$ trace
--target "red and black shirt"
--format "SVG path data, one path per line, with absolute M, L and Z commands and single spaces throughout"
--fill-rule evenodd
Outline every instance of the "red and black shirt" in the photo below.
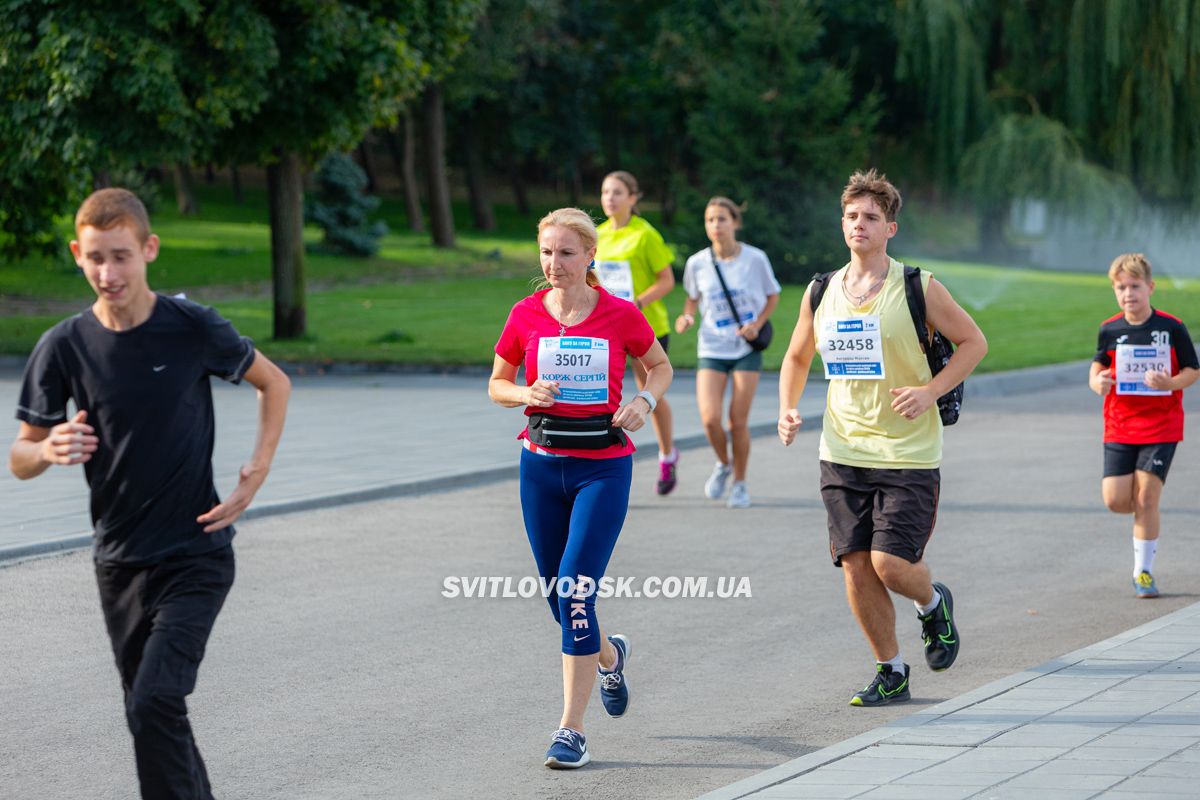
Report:
M 1104 398 L 1105 442 L 1132 444 L 1144 444 L 1182 441 L 1184 430 L 1184 413 L 1182 403 L 1182 391 L 1175 391 L 1168 395 L 1153 396 L 1121 394 L 1115 388 Z M 1093 360 L 1111 371 L 1115 377 L 1117 345 L 1169 346 L 1170 350 L 1170 373 L 1173 377 L 1185 368 L 1200 369 L 1195 348 L 1186 327 L 1180 319 L 1153 308 L 1151 315 L 1145 322 L 1134 324 L 1127 321 L 1123 313 L 1118 313 L 1104 322 L 1100 328 L 1096 355 Z

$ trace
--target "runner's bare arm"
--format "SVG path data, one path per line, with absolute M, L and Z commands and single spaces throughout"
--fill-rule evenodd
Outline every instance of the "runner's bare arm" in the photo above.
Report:
M 1111 368 L 1104 366 L 1098 362 L 1093 361 L 1090 366 L 1089 379 L 1089 386 L 1094 392 L 1103 397 L 1107 395 L 1111 390 L 1115 382 Z
M 985 336 L 973 319 L 954 299 L 945 287 L 932 277 L 926 291 L 927 319 L 932 325 L 955 345 L 955 353 L 942 371 L 929 384 L 935 399 L 949 391 L 967 378 L 988 352 L 988 345 Z
M 749 341 L 757 338 L 759 332 L 769 319 L 771 315 L 775 310 L 779 302 L 779 294 L 777 293 L 768 296 L 765 304 L 763 308 L 758 314 L 754 321 L 741 326 L 738 331 L 738 334 Z
M 670 291 L 675 288 L 675 272 L 668 263 L 658 274 L 658 278 L 652 283 L 648 289 L 637 296 L 637 308 L 644 308 L 657 300 L 661 300 L 672 292 Z
M 681 334 L 690 328 L 695 324 L 695 316 L 698 311 L 699 301 L 688 296 L 685 302 L 683 310 L 675 323 L 675 332 Z
M 800 304 L 800 313 L 781 366 L 779 389 L 780 408 L 778 426 L 778 435 L 785 446 L 792 443 L 802 423 L 802 419 L 797 409 L 797 405 L 805 389 L 811 364 L 816 352 L 816 342 L 813 313 L 810 304 L 811 285 L 806 289 Z
M 197 522 L 205 525 L 204 532 L 210 533 L 229 526 L 245 511 L 266 479 L 283 431 L 291 387 L 290 381 L 283 371 L 256 349 L 254 360 L 242 378 L 257 389 L 259 410 L 256 442 L 250 459 L 240 468 L 238 484 L 225 500 L 197 518 Z
M 496 355 L 494 359 L 493 372 L 489 380 L 488 390 L 489 398 L 499 405 L 510 408 L 525 405 L 536 407 L 548 407 L 554 405 L 556 396 L 560 394 L 557 382 L 540 380 L 529 386 L 518 386 L 515 382 L 519 366 L 508 363 L 503 357 Z
M 650 348 L 638 360 L 646 371 L 646 378 L 644 390 L 653 395 L 656 401 L 660 401 L 673 380 L 673 368 L 665 351 L 656 339 Z M 632 399 L 621 406 L 613 416 L 613 424 L 630 431 L 636 431 L 643 426 L 650 409 L 645 399 L 635 395 Z
M 25 480 L 38 476 L 50 466 L 56 464 L 62 465 L 79 464 L 89 461 L 98 446 L 98 439 L 94 434 L 94 428 L 86 423 L 87 411 L 80 411 L 70 420 L 50 428 L 31 425 L 25 422 L 20 422 L 17 436 L 10 449 L 9 469 L 18 479 Z
M 1171 376 L 1164 372 L 1158 371 L 1146 371 L 1144 382 L 1148 387 L 1159 390 L 1180 391 L 1186 389 L 1195 383 L 1200 376 L 1200 370 L 1189 367 L 1183 367 L 1178 374 Z

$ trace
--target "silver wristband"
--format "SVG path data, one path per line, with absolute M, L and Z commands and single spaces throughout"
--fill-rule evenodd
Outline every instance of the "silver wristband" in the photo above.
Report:
M 657 405 L 657 401 L 649 391 L 645 390 L 640 390 L 635 397 L 641 397 L 647 401 L 651 414 L 655 411 Z

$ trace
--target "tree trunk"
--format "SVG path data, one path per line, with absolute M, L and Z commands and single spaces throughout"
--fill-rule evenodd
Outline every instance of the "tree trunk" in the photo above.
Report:
M 479 139 L 470 120 L 465 120 L 462 129 L 463 143 L 466 157 L 467 177 L 471 209 L 475 228 L 481 231 L 494 231 L 496 227 L 495 217 L 487 186 L 483 155 Z
M 192 175 L 190 165 L 182 161 L 178 161 L 173 164 L 173 173 L 176 198 L 178 210 L 181 215 L 197 215 L 200 211 L 200 207 L 195 195 Z
M 359 159 L 367 178 L 367 184 L 366 189 L 369 194 L 376 194 L 378 191 L 378 186 L 377 173 L 373 155 L 370 149 L 370 139 L 369 133 L 359 145 L 358 150 Z
M 303 227 L 303 205 L 304 197 L 302 169 L 298 156 L 293 152 L 277 151 L 278 161 L 267 166 L 269 216 L 271 229 L 273 296 L 274 300 L 273 327 L 274 339 L 294 339 L 306 335 Z
M 415 135 L 411 114 L 405 109 L 402 118 L 403 127 L 398 134 L 396 129 L 387 131 L 387 139 L 397 173 L 401 181 L 410 231 L 418 233 L 424 232 L 423 215 L 420 204 L 419 191 L 415 173 Z
M 444 154 L 445 138 L 443 87 L 441 83 L 433 83 L 426 88 L 423 98 L 423 139 L 433 244 L 438 247 L 449 248 L 455 247 L 455 234 Z
M 239 205 L 244 203 L 245 198 L 240 180 L 238 165 L 235 163 L 230 166 L 231 172 L 231 183 L 235 201 Z
M 521 167 L 515 159 L 508 159 L 508 175 L 516 207 L 519 214 L 523 216 L 529 216 L 530 208 Z
M 215 167 L 212 161 L 207 161 L 205 167 L 205 182 L 210 185 L 215 183 Z

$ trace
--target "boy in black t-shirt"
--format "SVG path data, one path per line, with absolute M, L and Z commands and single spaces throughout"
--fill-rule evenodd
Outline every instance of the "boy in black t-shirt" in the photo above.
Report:
M 1105 321 L 1100 328 L 1097 349 L 1090 371 L 1089 386 L 1104 399 L 1104 463 L 1102 493 L 1105 504 L 1113 513 L 1134 513 L 1133 538 L 1134 555 L 1133 586 L 1137 598 L 1154 598 L 1160 594 L 1152 574 L 1160 525 L 1159 501 L 1177 444 L 1183 439 L 1184 423 L 1182 392 L 1200 377 L 1200 364 L 1189 333 L 1181 320 L 1149 305 L 1154 288 L 1149 261 L 1140 252 L 1118 256 L 1111 264 L 1109 274 L 1121 312 Z
M 10 454 L 10 470 L 20 479 L 34 478 L 52 465 L 83 465 L 90 492 L 95 537 L 94 558 L 102 608 L 121 677 L 143 798 L 212 798 L 211 787 L 188 721 L 185 698 L 193 690 L 206 642 L 234 578 L 233 523 L 247 507 L 267 476 L 283 428 L 290 389 L 288 377 L 211 308 L 152 292 L 146 281 L 147 264 L 157 258 L 160 240 L 150 232 L 146 208 L 132 192 L 113 188 L 94 192 L 77 212 L 71 252 L 98 297 L 92 307 L 54 326 L 42 336 L 27 362 L 16 415 L 21 424 Z M 259 392 L 259 430 L 251 459 L 241 468 L 237 486 L 223 503 L 216 493 L 212 472 L 214 429 L 210 375 L 235 383 L 245 379 Z M 68 419 L 67 400 L 73 400 L 78 413 Z

